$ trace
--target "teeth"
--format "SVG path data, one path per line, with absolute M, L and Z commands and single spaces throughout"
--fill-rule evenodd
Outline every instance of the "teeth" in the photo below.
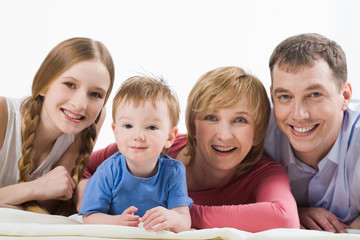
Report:
M 315 126 L 312 126 L 301 128 L 293 126 L 293 129 L 298 132 L 303 133 L 307 132 L 315 128 Z
M 236 148 L 234 147 L 225 147 L 213 146 L 213 148 L 219 151 L 225 152 L 230 151 Z
M 66 113 L 64 114 L 71 118 L 78 120 L 79 120 L 83 117 L 76 115 L 75 115 L 65 110 L 62 112 Z

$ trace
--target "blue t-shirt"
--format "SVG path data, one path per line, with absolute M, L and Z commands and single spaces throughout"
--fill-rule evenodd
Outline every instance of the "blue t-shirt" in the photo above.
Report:
M 128 171 L 125 157 L 119 152 L 117 152 L 101 164 L 97 169 L 95 173 L 89 180 L 86 186 L 81 208 L 79 214 L 85 214 L 99 212 L 114 215 L 122 214 L 124 210 L 131 206 L 136 206 L 138 210 L 135 214 L 142 217 L 147 210 L 158 206 L 162 206 L 169 209 L 181 206 L 189 206 L 193 203 L 192 199 L 188 197 L 185 170 L 184 165 L 180 162 L 173 159 L 166 155 L 158 158 L 157 172 L 154 176 L 147 178 L 135 177 Z

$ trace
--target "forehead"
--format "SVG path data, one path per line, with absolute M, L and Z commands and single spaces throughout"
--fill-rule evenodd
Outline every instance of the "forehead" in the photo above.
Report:
M 272 87 L 275 91 L 279 88 L 294 90 L 313 88 L 322 88 L 331 90 L 337 87 L 335 77 L 332 71 L 328 65 L 325 61 L 321 60 L 322 61 L 317 61 L 311 66 L 303 66 L 299 68 L 294 71 L 288 71 L 285 65 L 280 67 L 276 64 L 274 67 L 272 75 Z

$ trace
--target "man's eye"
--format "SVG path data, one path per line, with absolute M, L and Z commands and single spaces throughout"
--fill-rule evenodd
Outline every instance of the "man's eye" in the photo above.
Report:
M 282 95 L 280 96 L 279 97 L 279 98 L 285 100 L 290 99 L 290 96 L 288 95 Z
M 313 97 L 319 97 L 322 95 L 318 92 L 314 92 L 316 93 L 311 93 L 310 96 Z
M 218 119 L 213 115 L 207 115 L 203 118 L 206 120 L 211 121 L 215 121 Z

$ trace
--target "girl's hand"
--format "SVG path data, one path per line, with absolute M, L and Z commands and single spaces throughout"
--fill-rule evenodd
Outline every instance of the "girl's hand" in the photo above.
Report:
M 75 184 L 65 167 L 61 166 L 57 166 L 57 167 L 50 171 L 50 172 L 31 182 L 32 184 L 33 191 L 35 195 L 35 199 L 40 201 L 53 199 L 54 200 L 67 200 L 72 198 L 73 192 L 74 187 L 75 189 Z

